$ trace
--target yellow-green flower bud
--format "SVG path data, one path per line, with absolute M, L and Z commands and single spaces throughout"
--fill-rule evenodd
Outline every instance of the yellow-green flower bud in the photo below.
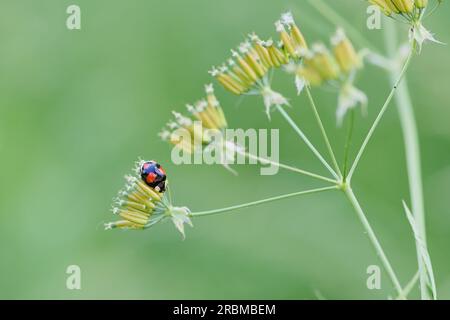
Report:
M 323 79 L 328 80 L 332 80 L 338 78 L 340 74 L 339 66 L 334 58 L 323 44 L 314 44 L 312 50 L 312 57 L 305 59 L 306 65 L 312 67 L 320 74 Z
M 236 51 L 232 50 L 232 55 L 236 60 L 244 72 L 252 81 L 252 83 L 256 82 L 258 80 L 258 76 L 254 70 L 251 67 Z
M 281 22 L 286 25 L 289 26 L 290 30 L 290 35 L 295 47 L 296 52 L 300 49 L 307 49 L 308 47 L 304 37 L 299 28 L 296 24 L 293 17 L 291 12 L 287 12 L 283 14 L 281 18 Z
M 331 42 L 333 46 L 333 52 L 337 62 L 340 68 L 344 73 L 348 73 L 355 69 L 361 68 L 362 64 L 361 58 L 359 57 L 352 44 L 346 36 L 342 29 L 338 29 L 335 35 L 332 37 Z
M 270 56 L 266 48 L 261 44 L 262 42 L 256 34 L 251 34 L 249 39 L 253 42 L 253 46 L 255 50 L 258 55 L 259 59 L 266 69 L 273 67 Z
M 280 35 L 280 37 L 284 47 L 289 55 L 292 57 L 297 57 L 295 46 L 295 45 L 289 34 L 286 31 L 281 21 L 277 21 L 275 24 L 276 28 L 276 30 Z
M 428 0 L 415 0 L 415 6 L 420 9 L 421 9 L 425 8 L 428 4 Z
M 392 0 L 369 0 L 369 2 L 373 4 L 378 6 L 384 13 L 385 15 L 390 16 L 391 16 L 393 12 L 395 13 L 399 13 L 399 9 L 397 9 L 395 5 L 390 1 Z
M 414 0 L 392 0 L 393 3 L 398 10 L 402 13 L 411 13 L 414 9 Z M 389 0 L 386 0 L 386 2 L 389 2 Z
M 320 86 L 323 82 L 323 80 L 321 76 L 314 68 L 310 67 L 307 67 L 301 66 L 296 70 L 296 75 L 300 78 L 306 80 L 310 85 L 315 86 Z

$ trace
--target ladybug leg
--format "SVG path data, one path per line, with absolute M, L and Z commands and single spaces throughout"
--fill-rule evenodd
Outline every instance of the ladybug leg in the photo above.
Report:
M 165 181 L 161 181 L 155 188 L 156 189 L 160 189 L 156 191 L 160 192 L 164 192 L 165 190 Z

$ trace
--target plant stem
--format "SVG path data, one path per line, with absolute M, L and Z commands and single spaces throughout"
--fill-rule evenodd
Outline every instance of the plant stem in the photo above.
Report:
M 253 159 L 258 161 L 264 164 L 271 164 L 290 171 L 298 173 L 317 179 L 324 181 L 329 182 L 336 184 L 339 182 L 337 181 L 317 174 L 304 170 L 294 167 L 280 163 L 272 161 L 268 159 L 257 156 L 252 154 L 245 151 L 242 151 L 236 150 L 236 152 L 249 158 L 249 159 Z
M 282 195 L 255 201 L 233 206 L 217 209 L 205 211 L 190 213 L 190 216 L 193 217 L 205 216 L 217 214 L 254 206 L 266 203 L 293 197 L 310 194 L 328 191 L 333 190 L 337 190 L 339 186 L 329 186 L 331 187 L 326 187 L 297 192 Z
M 409 54 L 399 75 L 393 86 L 393 87 L 384 104 L 376 118 L 367 135 L 357 155 L 349 172 L 348 177 L 348 181 L 350 181 L 357 166 L 364 152 L 366 147 L 379 123 L 381 120 L 391 101 L 394 96 L 396 90 L 407 70 L 414 54 L 415 48 L 415 43 L 411 46 Z
M 349 154 L 353 132 L 354 125 L 355 111 L 356 110 L 352 109 L 350 115 L 350 121 L 347 136 L 345 145 L 344 158 L 343 176 L 343 180 L 345 183 L 347 175 L 348 163 Z
M 413 215 L 417 226 L 419 234 L 426 248 L 426 238 L 425 217 L 424 200 L 422 184 L 421 167 L 420 150 L 419 141 L 415 118 L 407 83 L 405 79 L 399 86 L 395 96 L 395 99 L 399 114 L 402 129 L 406 158 L 411 202 Z M 390 23 L 390 25 L 386 25 L 384 29 L 385 42 L 388 54 L 392 59 L 395 59 L 397 48 L 396 29 L 392 22 L 385 18 L 385 23 Z M 428 299 L 432 298 L 427 288 L 427 275 L 421 257 L 419 247 L 417 250 L 420 280 L 421 299 Z M 390 71 L 389 77 L 392 84 L 400 72 L 399 68 L 395 68 Z
M 324 127 L 319 113 L 314 100 L 311 93 L 309 86 L 307 84 L 306 89 L 306 91 L 309 101 L 314 113 L 317 122 L 320 128 L 323 137 L 327 147 L 328 151 L 333 163 L 335 170 L 335 171 L 339 176 L 343 176 L 342 175 L 330 142 L 328 136 Z
M 426 247 L 426 239 L 425 216 L 423 191 L 422 184 L 420 150 L 417 129 L 411 99 L 409 93 L 407 82 L 403 81 L 399 85 L 395 93 L 395 97 L 403 133 L 403 138 L 405 146 L 410 193 L 413 214 L 421 237 Z M 354 39 L 361 46 L 370 48 L 374 52 L 379 51 L 371 46 L 370 41 L 365 38 L 361 33 L 340 16 L 333 11 L 327 4 L 320 0 L 308 0 L 311 5 L 321 12 L 324 17 L 334 24 L 340 24 L 344 26 Z M 396 34 L 394 30 L 392 19 L 385 19 L 385 23 L 390 23 L 392 27 L 384 26 L 386 44 L 389 56 L 392 58 L 396 55 Z M 423 265 L 422 259 L 420 259 L 420 252 L 418 253 L 421 295 L 422 299 L 430 299 L 431 295 L 426 289 L 426 274 Z M 400 68 L 389 69 L 390 84 L 395 85 L 397 77 L 401 72 Z
M 406 298 L 410 293 L 417 283 L 417 282 L 419 279 L 419 272 L 416 272 L 416 273 L 413 277 L 407 284 L 404 288 L 403 291 L 403 295 L 396 298 L 396 300 L 400 300 L 403 298 L 401 297 Z
M 335 179 L 339 180 L 339 177 L 319 152 L 309 140 L 303 132 L 296 124 L 293 120 L 286 112 L 281 106 L 277 105 L 276 107 L 277 109 L 296 132 L 309 148 L 320 161 L 329 171 L 335 178 Z
M 368 236 L 378 255 L 390 279 L 398 293 L 399 296 L 403 297 L 403 291 L 399 281 L 392 267 L 383 250 L 381 245 L 378 240 L 370 224 L 355 195 L 353 191 L 349 185 L 346 185 L 343 190 L 345 194 L 355 210 L 366 231 Z

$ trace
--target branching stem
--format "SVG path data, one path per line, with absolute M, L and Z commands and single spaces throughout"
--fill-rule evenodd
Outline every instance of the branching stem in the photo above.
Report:
M 232 211 L 244 208 L 255 206 L 262 204 L 280 200 L 298 196 L 317 193 L 322 192 L 333 190 L 337 190 L 339 186 L 330 186 L 326 187 L 291 193 L 282 195 L 255 201 L 233 206 L 217 209 L 205 211 L 189 213 L 191 217 L 196 217 L 205 216 L 223 213 Z
M 263 164 L 270 164 L 284 169 L 290 171 L 297 173 L 314 178 L 320 180 L 333 183 L 338 185 L 338 181 L 333 179 L 322 176 L 311 172 L 294 167 L 280 163 L 264 158 L 257 156 L 246 151 L 241 151 L 237 150 L 236 152 L 250 159 L 256 160 Z
M 297 125 L 293 120 L 281 106 L 277 105 L 276 108 L 290 125 L 300 137 L 309 148 L 319 160 L 328 170 L 334 177 L 334 178 L 338 180 L 340 179 L 336 172 L 334 171 L 328 163 L 310 141 L 303 132 Z
M 389 277 L 398 293 L 399 297 L 403 297 L 403 290 L 397 277 L 390 263 L 385 254 L 383 249 L 376 236 L 370 224 L 351 187 L 347 185 L 343 190 L 348 199 L 354 208 L 363 226 L 366 231 L 368 236 L 378 255 Z
M 319 113 L 314 100 L 311 93 L 309 86 L 307 84 L 306 89 L 306 91 L 308 98 L 309 101 L 314 113 L 315 117 L 320 129 L 330 156 L 332 160 L 334 167 L 336 173 L 340 176 L 342 176 L 341 172 L 330 142 L 328 136 L 324 127 Z
M 390 103 L 395 93 L 397 88 L 404 76 L 409 66 L 415 51 L 415 43 L 411 46 L 409 54 L 399 75 L 393 86 L 393 87 L 384 104 L 371 127 L 361 146 L 350 170 L 348 176 L 347 180 L 350 181 L 357 166 L 375 130 L 380 122 Z

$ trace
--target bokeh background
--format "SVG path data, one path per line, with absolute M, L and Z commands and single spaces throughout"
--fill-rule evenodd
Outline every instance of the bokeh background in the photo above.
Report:
M 234 166 L 240 175 L 236 178 L 219 166 L 176 166 L 170 163 L 170 147 L 155 136 L 173 110 L 184 110 L 184 104 L 203 98 L 203 85 L 212 81 L 206 71 L 213 65 L 220 64 L 248 32 L 256 31 L 263 37 L 275 36 L 273 23 L 283 11 L 291 9 L 309 41 L 327 40 L 335 28 L 308 5 L 307 1 L 215 0 L 134 0 L 126 1 L 50 0 L 42 1 L 1 1 L 0 15 L 0 298 L 9 299 L 304 299 L 383 299 L 394 293 L 387 276 L 383 273 L 381 290 L 368 290 L 366 268 L 379 262 L 354 212 L 340 193 L 317 194 L 195 220 L 184 242 L 169 221 L 146 231 L 103 231 L 102 224 L 115 218 L 110 211 L 111 200 L 123 185 L 123 175 L 129 172 L 137 157 L 159 160 L 168 171 L 176 204 L 189 206 L 193 210 L 212 209 L 322 185 L 313 180 L 284 171 L 275 176 L 260 176 L 258 166 Z M 414 60 L 408 76 L 418 124 L 422 149 L 429 248 L 433 263 L 440 298 L 450 298 L 450 259 L 448 246 L 450 239 L 450 132 L 449 47 L 444 45 L 426 45 L 421 55 Z M 401 199 L 409 199 L 402 141 L 397 112 L 393 104 L 386 114 L 362 161 L 354 181 L 354 188 L 403 284 L 413 276 L 417 268 L 413 237 L 401 206 Z M 268 123 L 259 98 L 239 99 L 215 86 L 232 128 L 280 128 L 282 162 L 327 174 L 277 113 Z M 370 98 L 369 117 L 357 116 L 353 154 L 387 95 L 389 88 L 386 73 L 368 65 L 359 75 L 357 84 Z M 290 113 L 313 140 L 325 151 L 305 96 L 296 97 L 291 77 L 278 71 L 273 86 L 291 99 Z M 328 0 L 329 4 L 377 47 L 384 51 L 383 30 L 367 31 L 364 1 Z M 323 117 L 341 159 L 346 129 L 335 126 L 335 92 L 313 90 Z M 449 5 L 445 4 L 425 23 L 442 42 L 450 43 Z M 71 4 L 80 5 L 82 15 L 82 30 L 72 32 L 66 28 L 66 7 Z M 81 266 L 82 290 L 66 290 L 66 268 L 73 264 Z M 402 26 L 401 37 L 406 41 L 406 31 Z M 411 297 L 419 297 L 416 289 Z

